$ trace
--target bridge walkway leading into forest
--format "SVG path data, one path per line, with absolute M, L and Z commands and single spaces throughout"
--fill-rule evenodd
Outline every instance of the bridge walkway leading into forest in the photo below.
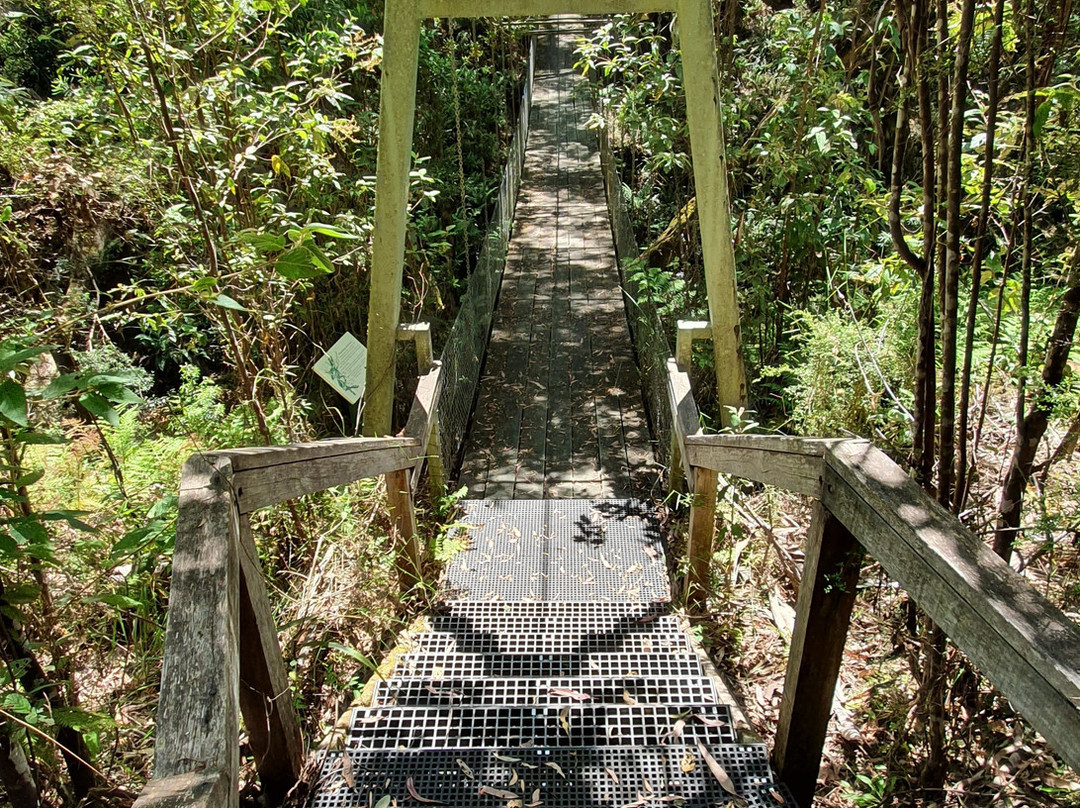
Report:
M 418 477 L 426 463 L 433 481 L 462 446 L 499 277 L 505 279 L 461 475 L 471 494 L 456 527 L 468 547 L 449 563 L 436 587 L 441 604 L 422 626 L 401 636 L 408 648 L 350 720 L 343 744 L 323 755 L 312 808 L 439 804 L 464 808 L 633 808 L 811 804 L 864 554 L 873 557 L 1073 767 L 1080 767 L 1080 629 L 923 491 L 896 463 L 866 441 L 702 433 L 688 373 L 689 338 L 709 330 L 719 357 L 727 329 L 710 289 L 711 326 L 686 325 L 671 357 L 647 369 L 663 376 L 660 404 L 649 383 L 654 428 L 659 407 L 673 447 L 667 485 L 691 490 L 682 599 L 692 614 L 708 603 L 719 473 L 780 487 L 814 500 L 772 756 L 785 783 L 776 782 L 763 745 L 741 734 L 739 714 L 673 606 L 664 528 L 655 511 L 651 459 L 590 134 L 583 126 L 588 106 L 574 96 L 567 41 L 559 39 L 541 58 L 519 219 L 504 274 L 501 263 L 523 141 L 518 135 L 500 193 L 499 214 L 454 326 L 461 339 L 433 362 L 428 328 L 395 329 L 393 339 L 414 338 L 421 371 L 409 420 L 402 434 L 197 453 L 185 465 L 181 483 L 155 744 L 155 770 L 137 808 L 237 808 L 241 719 L 267 804 L 279 804 L 301 779 L 307 754 L 249 517 L 254 511 L 365 478 L 384 477 L 397 567 L 406 593 L 430 581 L 412 504 Z M 707 0 L 678 0 L 684 59 L 706 62 L 713 44 Z M 704 204 L 710 182 L 696 184 L 702 224 L 716 225 L 726 206 Z M 417 11 L 391 4 L 389 21 L 419 36 Z M 696 156 L 720 151 L 690 122 Z M 426 12 L 460 9 L 455 0 L 426 0 Z M 384 64 L 384 89 L 408 77 Z M 387 36 L 384 60 L 408 62 Z M 712 81 L 716 66 L 684 81 Z
M 355 709 L 343 751 L 327 756 L 312 808 L 366 807 L 389 795 L 400 802 L 436 800 L 445 805 L 568 808 L 639 806 L 795 805 L 788 792 L 773 777 L 763 743 L 741 743 L 725 690 L 671 607 L 662 527 L 650 505 L 636 498 L 656 479 L 638 375 L 624 308 L 595 137 L 585 127 L 589 102 L 576 91 L 570 37 L 550 35 L 538 58 L 531 123 L 518 206 L 475 413 L 460 477 L 471 495 L 459 520 L 469 547 L 448 564 L 440 593 L 447 610 L 428 619 L 428 630 L 405 638 L 406 648 L 389 679 L 377 683 L 369 706 Z
M 657 478 L 642 399 L 641 382 L 627 323 L 595 134 L 585 126 L 591 109 L 582 78 L 575 72 L 569 36 L 543 38 L 533 94 L 532 120 L 514 224 L 477 401 L 459 480 L 473 498 L 622 497 L 646 495 Z

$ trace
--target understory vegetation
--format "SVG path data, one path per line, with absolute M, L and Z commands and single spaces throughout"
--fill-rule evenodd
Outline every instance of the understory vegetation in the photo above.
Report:
M 311 371 L 315 360 L 345 331 L 365 337 L 381 64 L 382 2 L 0 0 L 0 760 L 0 797 L 17 806 L 131 805 L 149 773 L 181 464 L 193 451 L 353 434 L 356 415 Z M 872 438 L 1068 614 L 1080 621 L 1080 391 L 1069 350 L 1080 304 L 1080 12 L 1070 0 L 798 3 L 716 0 L 718 39 L 744 349 L 751 394 L 739 428 Z M 1080 781 L 872 564 L 865 569 L 819 801 L 825 805 L 1080 805 Z M 457 311 L 497 189 L 524 80 L 526 42 L 521 27 L 497 20 L 433 21 L 422 29 L 402 322 L 431 321 L 438 345 Z M 364 684 L 426 593 L 402 602 L 388 547 L 391 530 L 377 483 L 366 482 L 259 513 L 254 528 L 306 737 L 316 742 Z M 708 319 L 676 32 L 671 16 L 615 17 L 579 42 L 580 68 L 594 77 L 595 127 L 608 129 L 643 258 L 631 267 L 673 333 L 677 319 Z M 713 601 L 701 637 L 744 687 L 746 713 L 765 738 L 775 722 L 808 508 L 794 497 L 722 481 Z M 711 352 L 699 344 L 693 369 L 699 405 L 718 424 Z M 430 549 L 440 551 L 447 500 L 424 503 Z M 403 350 L 397 403 L 407 402 L 414 359 Z
M 724 2 L 717 6 L 719 58 L 744 351 L 751 396 L 736 428 L 871 438 L 1075 620 L 1080 616 L 1080 561 L 1076 518 L 1080 392 L 1069 353 L 1080 300 L 1080 177 L 1076 111 L 1080 16 L 1069 2 L 840 3 Z M 1080 781 L 1043 746 L 932 624 L 871 565 L 865 570 L 819 800 L 833 805 L 1048 805 L 1080 803 Z M 676 319 L 708 320 L 675 21 L 666 15 L 624 17 L 598 29 L 578 47 L 580 66 L 596 78 L 594 128 L 605 130 L 620 165 L 622 192 L 644 258 L 625 268 L 643 295 L 655 299 L 672 343 Z M 744 691 L 748 713 L 765 738 L 776 720 L 808 510 L 781 492 L 748 490 L 723 481 L 712 617 L 702 628 Z M 710 423 L 720 423 L 719 404 L 711 398 L 712 355 L 704 345 L 695 352 L 695 392 Z
M 3 3 L 0 24 L 0 409 L 0 798 L 16 805 L 131 804 L 149 773 L 181 463 L 195 451 L 354 434 L 355 415 L 312 372 L 313 363 L 345 330 L 365 338 L 378 119 L 382 3 L 82 2 Z M 438 335 L 451 322 L 500 179 L 524 78 L 525 44 L 504 24 L 441 22 L 422 36 L 402 321 L 431 321 Z M 364 683 L 423 592 L 403 604 L 388 545 L 391 531 L 380 490 L 372 481 L 259 513 L 254 527 L 306 736 L 316 743 Z M 399 373 L 406 388 L 416 371 Z

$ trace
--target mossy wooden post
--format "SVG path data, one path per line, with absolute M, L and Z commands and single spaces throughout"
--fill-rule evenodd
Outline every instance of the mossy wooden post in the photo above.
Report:
M 798 601 L 773 756 L 781 778 L 788 786 L 799 805 L 810 806 L 813 799 L 827 727 L 861 567 L 862 549 L 846 527 L 816 500 L 805 552 L 805 565 Z
M 387 0 L 385 10 L 376 188 L 367 342 L 368 354 L 363 431 L 365 435 L 376 436 L 390 434 L 393 408 L 395 359 L 408 202 L 420 27 L 420 20 L 414 0 Z
M 727 170 L 713 25 L 711 0 L 678 0 L 677 17 L 680 50 L 684 66 L 683 77 L 707 291 L 714 347 L 714 360 L 719 402 L 726 407 L 740 408 L 747 404 L 747 390 L 742 355 L 733 245 L 727 183 Z M 721 415 L 725 426 L 730 425 L 727 411 Z

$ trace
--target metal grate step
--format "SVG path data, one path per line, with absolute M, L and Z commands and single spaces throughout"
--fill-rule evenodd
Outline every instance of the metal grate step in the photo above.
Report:
M 471 548 L 455 557 L 447 567 L 444 590 L 449 600 L 464 599 L 496 601 L 623 601 L 643 603 L 670 600 L 660 526 L 651 508 L 637 500 L 549 500 L 464 500 L 461 523 L 467 526 Z
M 400 679 L 396 678 L 376 683 L 371 706 L 453 706 L 466 704 L 489 705 L 507 705 L 570 704 L 582 702 L 608 704 L 631 704 L 690 705 L 719 703 L 712 680 L 705 677 L 646 678 L 639 677 L 595 677 L 526 679 L 506 678 L 471 680 L 444 680 L 437 682 L 417 678 Z M 584 700 L 572 694 L 586 695 L 589 699 Z
M 458 601 L 449 605 L 448 614 L 435 616 L 431 619 L 436 630 L 441 630 L 439 621 L 464 619 L 469 621 L 472 626 L 491 631 L 500 631 L 513 626 L 539 621 L 561 625 L 572 625 L 585 630 L 607 630 L 613 626 L 645 625 L 669 612 L 669 603 L 585 602 L 561 601 L 536 602 L 532 601 L 492 602 L 487 601 Z
M 690 653 L 692 649 L 689 639 L 681 630 L 675 618 L 661 618 L 647 630 L 627 631 L 613 631 L 606 633 L 584 633 L 572 630 L 543 631 L 540 626 L 533 626 L 532 631 L 521 630 L 511 633 L 477 631 L 462 627 L 455 630 L 419 633 L 411 639 L 416 650 L 427 652 L 454 652 L 481 654 L 553 654 L 610 652 L 641 653 L 664 652 Z
M 347 742 L 347 749 L 422 749 L 499 747 L 648 745 L 673 740 L 734 743 L 736 739 L 730 708 L 726 705 L 708 704 L 682 708 L 657 705 L 634 706 L 584 703 L 563 706 L 547 705 L 478 706 L 464 705 L 448 708 L 404 707 L 385 707 L 358 709 L 354 713 Z
M 414 676 L 434 681 L 478 679 L 497 677 L 567 677 L 603 675 L 618 678 L 638 676 L 648 678 L 671 677 L 700 677 L 705 673 L 699 657 L 691 653 L 620 653 L 614 652 L 547 654 L 474 654 L 431 652 L 407 653 L 399 659 L 394 676 Z
M 350 752 L 349 768 L 354 787 L 346 785 L 341 753 L 330 753 L 323 762 L 319 789 L 310 808 L 359 808 L 373 804 L 385 795 L 395 798 L 398 804 L 413 804 L 407 783 L 411 778 L 413 790 L 424 799 L 436 799 L 450 808 L 492 808 L 508 804 L 508 798 L 483 793 L 481 786 L 514 792 L 525 806 L 534 803 L 533 794 L 544 808 L 617 808 L 630 805 L 650 806 L 677 805 L 693 808 L 733 805 L 734 800 L 711 775 L 694 744 L 659 747 L 549 748 L 488 750 L 466 749 L 429 750 L 421 752 Z M 731 779 L 739 795 L 751 808 L 773 808 L 796 805 L 787 790 L 773 780 L 764 745 L 712 744 L 709 750 Z M 692 754 L 693 769 L 687 773 L 683 769 Z

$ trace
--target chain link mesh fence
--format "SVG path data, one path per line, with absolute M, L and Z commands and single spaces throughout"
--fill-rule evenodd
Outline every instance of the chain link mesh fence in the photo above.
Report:
M 528 136 L 535 64 L 535 37 L 530 42 L 527 73 L 517 127 L 511 143 L 495 208 L 475 267 L 471 275 L 457 316 L 444 344 L 441 355 L 443 384 L 439 407 L 440 443 L 443 466 L 449 471 L 457 468 L 472 413 L 489 336 L 493 313 L 505 265 Z
M 622 183 L 618 175 L 614 157 L 606 129 L 600 129 L 599 134 L 601 162 L 621 281 L 632 339 L 638 362 L 656 459 L 663 465 L 669 465 L 673 424 L 667 389 L 667 360 L 673 353 L 655 304 L 649 300 L 643 289 L 627 275 L 627 262 L 640 256 L 631 224 L 624 205 Z

